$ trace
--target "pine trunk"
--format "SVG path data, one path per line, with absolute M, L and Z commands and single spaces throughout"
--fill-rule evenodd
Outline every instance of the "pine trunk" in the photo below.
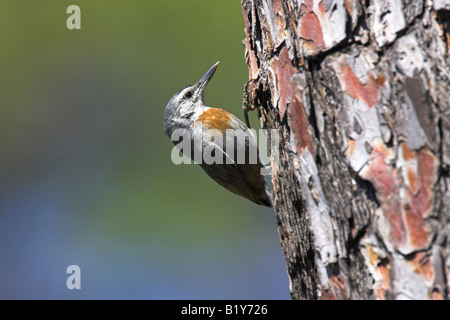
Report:
M 246 37 L 244 41 L 246 58 L 249 69 L 249 91 L 252 104 L 257 107 L 263 128 L 277 130 L 277 135 L 270 135 L 274 206 L 282 250 L 286 259 L 292 299 L 448 299 L 450 286 L 450 81 L 449 63 L 450 41 L 450 0 L 303 0 L 242 0 Z

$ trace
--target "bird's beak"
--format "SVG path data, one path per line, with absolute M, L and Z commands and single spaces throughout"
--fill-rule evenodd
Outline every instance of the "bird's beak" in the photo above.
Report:
M 203 92 L 209 82 L 213 76 L 216 70 L 219 63 L 219 61 L 218 61 L 208 70 L 196 84 L 197 89 Z

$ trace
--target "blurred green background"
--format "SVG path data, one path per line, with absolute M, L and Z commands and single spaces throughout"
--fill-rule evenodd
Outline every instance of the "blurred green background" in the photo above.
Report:
M 254 204 L 225 190 L 209 178 L 197 165 L 173 165 L 170 156 L 173 145 L 163 131 L 163 116 L 165 105 L 173 94 L 186 85 L 196 82 L 213 63 L 220 60 L 219 68 L 206 93 L 208 105 L 223 107 L 241 118 L 242 88 L 248 77 L 242 42 L 244 36 L 242 12 L 238 1 L 124 0 L 120 1 L 0 0 L 0 299 L 289 299 L 289 292 L 284 260 L 279 245 L 273 211 Z M 81 290 L 68 290 L 66 268 L 73 263 L 81 267 Z M 66 9 L 71 3 L 81 7 L 81 30 L 68 30 Z M 259 123 L 255 115 L 250 115 L 254 127 Z

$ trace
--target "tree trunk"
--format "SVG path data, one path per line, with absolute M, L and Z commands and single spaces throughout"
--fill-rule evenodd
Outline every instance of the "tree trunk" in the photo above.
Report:
M 276 135 L 270 135 L 274 205 L 281 245 L 285 255 L 292 299 L 448 299 L 450 286 L 450 80 L 449 63 L 450 41 L 450 0 L 288 0 L 242 0 L 246 37 L 244 43 L 250 81 L 250 100 L 258 109 L 262 126 L 267 129 L 277 129 L 279 141 L 271 141 Z

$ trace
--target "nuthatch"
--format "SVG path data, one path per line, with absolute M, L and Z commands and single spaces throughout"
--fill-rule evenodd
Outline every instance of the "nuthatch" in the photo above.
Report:
M 164 131 L 172 140 L 172 135 L 178 128 L 186 132 L 194 153 L 189 152 L 188 156 L 198 163 L 194 157 L 195 151 L 204 154 L 205 150 L 213 148 L 212 153 L 217 160 L 217 156 L 224 160 L 212 163 L 205 161 L 200 161 L 200 165 L 209 176 L 219 184 L 235 194 L 242 196 L 260 205 L 272 206 L 270 197 L 266 191 L 264 178 L 261 174 L 262 165 L 259 157 L 255 135 L 242 121 L 232 114 L 222 109 L 210 107 L 205 104 L 204 93 L 206 87 L 217 69 L 218 61 L 210 68 L 196 84 L 188 86 L 175 93 L 166 106 L 164 116 Z M 256 160 L 251 161 L 253 151 Z M 244 154 L 244 162 L 240 157 Z

